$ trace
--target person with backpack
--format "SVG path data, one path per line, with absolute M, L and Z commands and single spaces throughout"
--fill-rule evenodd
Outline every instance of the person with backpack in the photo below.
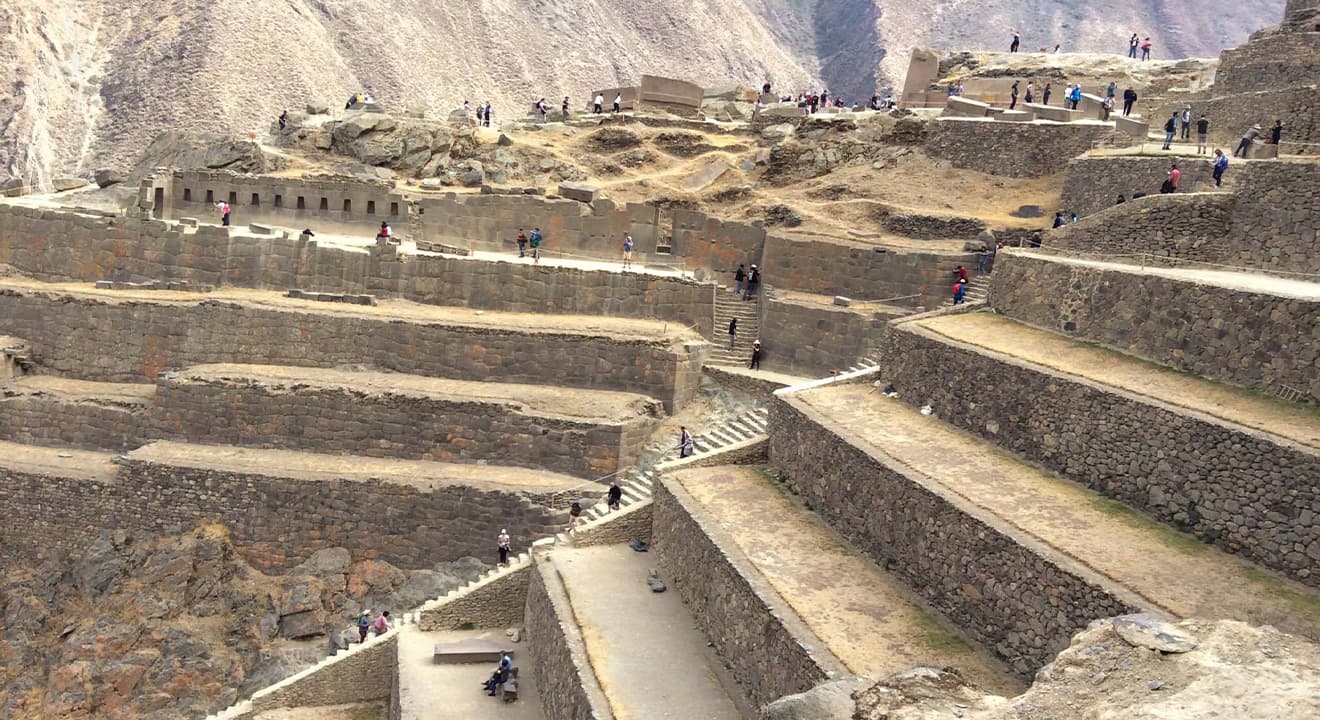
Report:
M 387 222 L 382 221 L 375 240 L 378 247 L 389 245 L 392 233 L 391 229 Z
M 374 622 L 373 627 L 376 637 L 380 637 L 389 631 L 392 627 L 390 620 L 390 612 L 387 610 L 381 612 Z
M 356 622 L 359 633 L 359 643 L 365 643 L 372 623 L 370 616 L 370 610 L 366 609 L 361 612 Z
M 1102 102 L 1101 109 L 1102 107 L 1102 121 L 1109 121 L 1111 116 L 1113 106 L 1115 101 L 1113 96 L 1107 96 Z
M 1079 82 L 1078 84 L 1074 85 L 1071 95 L 1072 107 L 1073 110 L 1078 110 L 1080 102 L 1082 98 L 1082 90 Z
M 1216 187 L 1221 187 L 1223 174 L 1227 170 L 1229 163 L 1228 157 L 1223 153 L 1221 149 L 1217 148 L 1214 151 L 1213 173 L 1212 174 Z
M 1162 147 L 1163 150 L 1171 150 L 1170 146 L 1176 133 L 1177 125 L 1177 119 L 1178 115 L 1175 111 L 1169 118 L 1164 125 L 1165 137 L 1164 143 Z
M 953 300 L 952 304 L 955 306 L 963 303 L 965 296 L 965 282 L 960 278 L 955 283 L 953 287 Z
M 1133 106 L 1138 97 L 1137 93 L 1130 87 L 1125 89 L 1123 96 L 1124 100 L 1122 115 L 1126 117 L 1130 115 Z
M 622 493 L 621 488 L 616 481 L 612 481 L 609 489 L 607 493 L 607 506 L 610 511 L 616 511 L 620 509 Z
M 740 264 L 734 274 L 735 284 L 735 295 L 742 295 L 744 290 L 744 285 L 747 275 L 744 264 Z
M 625 269 L 631 267 L 635 244 L 631 234 L 626 234 L 623 243 L 623 266 Z
M 498 558 L 497 567 L 508 567 L 508 559 L 511 549 L 511 539 L 506 529 L 502 529 L 497 537 L 497 548 Z
M 570 516 L 569 531 L 570 533 L 575 532 L 576 527 L 581 521 L 583 510 L 580 501 L 573 501 L 570 505 Z
M 746 282 L 746 287 L 744 296 L 744 300 L 750 300 L 754 294 L 756 286 L 760 280 L 760 273 L 756 265 L 752 264 L 748 272 Z
M 517 257 L 522 258 L 526 257 L 526 247 L 528 243 L 528 239 L 523 229 L 524 228 L 519 228 L 515 241 L 517 245 L 519 253 Z
M 684 426 L 680 428 L 679 447 L 679 454 L 680 458 L 686 458 L 692 456 L 695 451 L 695 442 L 693 437 L 689 431 Z
M 1166 179 L 1162 185 L 1160 192 L 1164 194 L 1176 193 L 1180 181 L 1181 173 L 1175 161 L 1168 171 Z
M 543 236 L 538 226 L 533 231 L 529 239 L 529 244 L 532 250 L 532 257 L 535 264 L 539 264 L 540 254 L 540 247 L 543 241 Z

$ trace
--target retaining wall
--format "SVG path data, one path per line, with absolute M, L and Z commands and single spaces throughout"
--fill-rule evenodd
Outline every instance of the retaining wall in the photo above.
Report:
M 1086 216 L 1115 206 L 1119 194 L 1129 198 L 1134 192 L 1141 191 L 1151 195 L 1156 195 L 1167 176 L 1173 157 L 1106 156 L 1074 158 L 1066 163 L 1067 174 L 1064 181 L 1060 209 Z M 1212 164 L 1208 158 L 1177 158 L 1182 175 L 1180 180 L 1181 192 L 1199 192 L 1212 188 Z
M 676 481 L 662 477 L 654 484 L 652 546 L 665 577 L 684 600 L 704 635 L 712 642 L 718 655 L 754 705 L 761 706 L 785 695 L 805 692 L 823 680 L 847 676 L 847 671 L 791 609 L 698 504 Z
M 346 655 L 330 659 L 253 694 L 251 701 L 253 714 L 289 708 L 328 706 L 390 700 L 398 681 L 398 636 L 396 632 L 381 639 L 372 641 L 364 645 L 352 645 Z
M 533 505 L 520 495 L 456 486 L 421 489 L 389 483 L 342 480 L 314 481 L 281 477 L 273 467 L 261 475 L 197 469 L 129 459 L 121 461 L 117 478 L 99 481 L 0 468 L 0 514 L 8 518 L 6 531 L 26 542 L 6 544 L 7 548 L 79 550 L 89 544 L 101 529 L 109 527 L 160 534 L 208 521 L 229 526 L 234 544 L 248 562 L 265 571 L 288 570 L 327 545 L 347 547 L 356 559 L 377 558 L 405 568 L 424 568 L 466 556 L 492 557 L 495 537 L 506 527 L 519 546 L 561 530 L 566 520 L 564 513 Z
M 1238 183 L 1239 201 L 1233 211 L 1230 242 L 1237 254 L 1236 264 L 1295 272 L 1320 274 L 1320 164 L 1312 162 L 1239 162 L 1236 169 L 1243 174 Z M 1320 131 L 1315 138 L 1320 143 Z M 1319 154 L 1320 148 L 1312 148 Z
M 1297 389 L 1314 401 L 1320 400 L 1320 367 L 1317 363 L 1316 329 L 1320 327 L 1320 301 L 1230 289 L 1143 273 L 1051 261 L 1049 257 L 1014 250 L 999 254 L 990 295 L 991 304 L 997 312 L 1032 325 L 1114 347 L 1157 363 L 1224 382 L 1272 392 L 1283 384 Z
M 1320 504 L 1320 492 L 1313 480 L 1320 476 L 1320 453 L 1267 434 L 949 340 L 899 322 L 893 334 L 894 352 L 885 364 L 887 380 L 904 389 L 901 398 L 915 405 L 931 404 L 938 416 L 1066 477 L 1211 543 L 1311 584 L 1320 584 L 1320 518 L 1310 509 Z
M 586 649 L 565 588 L 551 562 L 537 561 L 531 573 L 526 598 L 525 616 L 530 668 L 535 680 L 546 720 L 610 720 L 614 717 L 607 698 L 599 685 L 586 653 Z
M 955 266 L 976 267 L 975 253 L 948 253 L 914 252 L 852 242 L 811 240 L 769 236 L 765 246 L 763 286 L 830 296 L 843 295 L 858 301 L 877 300 L 913 295 L 918 297 L 893 302 L 894 305 L 937 307 L 948 298 Z M 720 284 L 732 284 L 731 273 Z
M 899 315 L 897 310 L 887 312 L 835 306 L 777 297 L 768 293 L 763 308 L 762 327 L 773 329 L 761 337 L 764 350 L 763 364 L 766 369 L 821 377 L 833 370 L 844 370 L 871 354 L 871 350 L 882 342 L 879 337 L 888 331 L 888 321 Z
M 1111 146 L 1133 145 L 1135 140 L 1125 133 L 1116 133 L 1111 123 L 1019 123 L 967 118 L 939 118 L 931 123 L 925 150 L 931 157 L 948 160 L 953 166 L 996 175 L 1020 178 L 1040 177 L 1063 171 L 1066 160 L 1091 150 L 1097 140 L 1106 139 Z
M 370 183 L 343 177 L 325 177 L 304 179 L 242 174 L 224 171 L 184 170 L 157 177 L 152 186 L 164 188 L 164 207 L 152 205 L 159 217 L 192 216 L 200 219 L 215 218 L 213 203 L 224 200 L 231 205 L 233 221 L 244 223 L 275 217 L 283 224 L 299 228 L 327 221 L 361 226 L 365 233 L 385 220 L 396 226 L 408 223 L 408 204 L 403 195 L 384 182 Z
M 149 436 L 150 421 L 145 406 L 127 406 L 96 402 L 88 399 L 66 399 L 38 394 L 26 394 L 4 397 L 9 391 L 0 384 L 0 439 L 25 444 L 45 445 L 50 444 L 100 450 L 124 450 L 138 446 Z
M 475 585 L 455 591 L 445 597 L 425 603 L 420 609 L 419 626 L 422 631 L 451 630 L 487 627 L 518 627 L 524 623 L 525 600 L 530 577 L 533 573 L 532 562 L 528 560 L 512 568 L 479 580 Z
M 1028 679 L 1068 644 L 1071 636 L 1096 618 L 1135 612 L 1137 608 L 1102 588 L 1092 576 L 1058 555 L 1037 551 L 1013 532 L 981 517 L 977 509 L 928 485 L 924 478 L 880 455 L 874 455 L 850 441 L 848 432 L 789 395 L 777 395 L 771 404 L 770 462 L 785 474 L 791 488 L 804 497 L 823 518 L 859 549 L 902 580 L 969 635 L 1003 659 L 1021 678 Z
M 1235 196 L 1225 193 L 1178 194 L 1148 196 L 1104 209 L 1079 221 L 1048 232 L 1043 238 L 1047 248 L 1117 255 L 1149 255 L 1173 259 L 1215 263 L 1233 263 L 1240 260 L 1227 230 L 1237 201 Z M 1154 258 L 1119 258 L 1115 260 L 1134 263 L 1158 261 Z

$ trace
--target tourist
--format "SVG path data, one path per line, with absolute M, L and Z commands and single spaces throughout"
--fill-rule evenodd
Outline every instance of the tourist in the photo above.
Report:
M 570 116 L 569 107 L 569 97 L 565 96 L 563 100 L 561 108 L 562 118 L 562 122 L 568 122 Z
M 734 274 L 735 278 L 735 295 L 742 295 L 744 290 L 744 283 L 747 276 L 745 265 L 740 263 L 740 264 Z
M 1197 154 L 1202 154 L 1206 153 L 1208 148 L 1207 141 L 1208 130 L 1210 123 L 1203 113 L 1197 123 Z
M 1102 121 L 1109 121 L 1115 101 L 1113 96 L 1107 96 L 1102 102 L 1101 106 L 1102 112 Z
M 1137 59 L 1137 53 L 1140 42 L 1137 33 L 1134 32 L 1129 39 L 1129 49 L 1128 58 Z
M 1150 60 L 1151 55 L 1152 43 L 1150 37 L 1146 36 L 1141 44 L 1141 49 L 1142 53 L 1141 60 L 1144 61 Z
M 286 129 L 288 124 L 289 116 L 287 110 L 284 110 L 278 118 L 279 128 L 282 131 Z
M 620 91 L 616 96 L 613 102 L 613 106 L 612 111 L 617 114 L 617 113 L 621 112 L 622 96 Z
M 1052 91 L 1051 83 L 1047 83 L 1042 92 L 1042 99 L 1041 104 L 1048 105 Z
M 748 272 L 746 282 L 746 287 L 744 296 L 744 300 L 750 300 L 755 293 L 756 286 L 760 280 L 760 273 L 756 265 L 752 264 Z
M 977 276 L 987 275 L 991 253 L 988 248 L 983 247 L 977 254 Z
M 1253 143 L 1259 136 L 1261 132 L 1261 126 L 1255 123 L 1242 138 L 1237 148 L 1234 153 L 1234 157 L 1239 155 L 1243 158 L 1247 157 L 1249 149 Z
M 380 637 L 387 633 L 392 627 L 390 620 L 390 612 L 386 610 L 381 612 L 373 624 L 373 628 L 377 637 Z
M 470 116 L 471 110 L 470 101 L 465 100 L 461 108 L 463 112 L 465 122 Z
M 1161 193 L 1166 194 L 1175 193 L 1179 185 L 1181 174 L 1176 161 L 1171 164 L 1166 179 L 1161 188 Z
M 1070 109 L 1071 105 L 1071 101 L 1073 88 L 1073 84 L 1069 83 L 1065 88 L 1064 101 L 1064 109 Z
M 507 682 L 512 670 L 512 659 L 507 653 L 503 654 L 491 676 L 483 685 L 486 694 L 490 696 L 495 696 L 500 685 L 502 685 Z
M 574 533 L 577 525 L 580 523 L 583 510 L 580 501 L 573 501 L 570 506 L 570 523 L 569 532 Z
M 735 317 L 730 320 L 727 332 L 729 336 L 729 349 L 733 351 L 735 344 L 737 329 L 737 318 Z
M 1280 143 L 1282 130 L 1282 121 L 1277 119 L 1275 124 L 1270 131 L 1270 138 L 1269 143 L 1277 146 Z
M 1112 99 L 1116 97 L 1117 87 L 1116 82 L 1112 81 L 1106 86 L 1106 97 Z
M 1071 97 L 1073 110 L 1078 110 L 1082 97 L 1082 89 L 1079 82 L 1073 88 Z
M 752 345 L 752 353 L 748 369 L 759 370 L 762 353 L 761 344 L 759 340 L 755 340 Z
M 359 633 L 359 643 L 365 643 L 372 623 L 369 609 L 364 609 L 359 616 L 356 622 Z
M 1061 52 L 1061 43 L 1055 45 L 1052 51 L 1053 54 L 1057 54 Z
M 540 98 L 535 104 L 536 119 L 538 123 L 545 123 L 548 118 L 548 107 L 544 98 Z
M 1034 88 L 1032 82 L 1029 81 L 1027 85 L 1024 97 L 1024 102 L 1028 104 L 1033 103 L 1034 99 Z
M 215 202 L 215 207 L 222 217 L 222 226 L 230 226 L 231 222 L 231 208 L 228 202 L 223 201 Z
M 960 264 L 956 268 L 954 272 L 957 277 L 963 282 L 968 282 L 968 273 L 964 266 Z
M 599 114 L 603 113 L 603 107 L 604 99 L 603 94 L 599 93 L 594 97 L 593 110 L 594 114 Z
M 491 105 L 489 101 L 484 104 L 483 119 L 484 126 L 488 128 L 490 127 L 493 113 Z
M 680 458 L 684 458 L 692 456 L 695 451 L 695 444 L 694 439 L 685 426 L 680 428 L 679 447 L 679 452 Z
M 947 97 L 955 97 L 957 88 L 956 86 L 956 82 L 951 81 L 948 85 L 947 90 Z
M 541 252 L 540 248 L 543 242 L 543 236 L 539 227 L 533 229 L 528 242 L 531 248 L 534 264 L 538 264 L 541 256 Z
M 1014 53 L 1018 52 L 1020 45 L 1020 33 L 1014 29 L 1012 32 L 1012 38 L 1009 52 Z
M 1125 89 L 1123 96 L 1124 100 L 1122 116 L 1129 116 L 1134 104 L 1138 97 L 1133 88 L 1129 87 Z
M 1062 210 L 1056 212 L 1055 216 L 1052 223 L 1052 229 L 1056 229 L 1065 226 L 1067 223 L 1064 214 Z
M 476 123 L 479 127 L 482 123 L 483 115 L 483 108 L 479 105 L 476 110 Z
M 635 245 L 632 236 L 626 233 L 623 244 L 623 266 L 625 269 L 631 267 L 633 254 Z
M 1011 110 L 1015 109 L 1016 104 L 1018 100 L 1019 90 L 1019 81 L 1015 80 L 1012 84 L 1010 91 L 1011 100 L 1010 102 L 1009 109 Z
M 622 488 L 618 485 L 616 480 L 612 480 L 607 493 L 607 506 L 610 511 L 616 511 L 620 509 L 622 493 Z
M 963 303 L 965 296 L 965 289 L 966 285 L 964 280 L 960 279 L 955 282 L 953 289 L 953 299 L 952 304 L 955 306 Z
M 963 95 L 965 90 L 964 83 L 962 80 L 958 80 L 956 87 L 956 95 L 961 96 Z M 892 98 L 890 98 L 891 102 L 892 104 Z
M 827 89 L 824 89 L 820 95 L 819 100 L 819 107 L 829 107 L 829 93 Z
M 1190 139 L 1190 131 L 1192 116 L 1191 104 L 1186 104 L 1180 115 L 1181 132 L 1180 135 L 1181 140 L 1186 141 Z
M 1227 170 L 1229 163 L 1228 157 L 1223 153 L 1221 149 L 1217 148 L 1214 151 L 1214 158 L 1212 174 L 1216 187 L 1221 187 L 1223 174 Z
M 518 248 L 518 257 L 523 259 L 526 255 L 526 248 L 528 241 L 527 235 L 525 233 L 523 228 L 519 228 L 515 241 Z
M 1170 145 L 1173 140 L 1176 133 L 1178 113 L 1174 112 L 1164 125 L 1165 137 L 1162 149 L 1167 150 L 1171 149 Z
M 508 557 L 510 553 L 510 547 L 511 539 L 506 529 L 502 529 L 497 537 L 497 546 L 498 558 L 497 567 L 508 567 Z
M 392 232 L 390 227 L 386 221 L 382 221 L 375 240 L 377 246 L 381 247 L 389 245 Z

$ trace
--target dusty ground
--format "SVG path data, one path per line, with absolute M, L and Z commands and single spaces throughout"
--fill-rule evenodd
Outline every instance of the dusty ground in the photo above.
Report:
M 1075 561 L 1128 594 L 1137 603 L 1181 618 L 1234 619 L 1263 623 L 1312 638 L 1320 638 L 1320 591 L 1275 577 L 1244 561 L 1173 530 L 1093 492 L 1022 463 L 1013 456 L 894 399 L 886 398 L 869 385 L 845 384 L 805 391 L 799 397 L 816 409 L 829 414 L 840 434 L 873 452 L 886 454 L 927 480 L 939 492 L 958 496 L 979 508 L 989 519 L 1014 533 L 1023 533 L 1057 550 L 1062 562 Z
M 503 629 L 458 631 L 421 632 L 416 626 L 408 626 L 399 632 L 399 660 L 400 720 L 429 720 L 440 717 L 462 718 L 466 720 L 541 720 L 543 714 L 526 641 L 516 644 L 510 642 Z M 485 638 L 508 643 L 513 652 L 514 665 L 519 668 L 519 696 L 517 700 L 508 703 L 486 695 L 480 686 L 491 674 L 493 663 L 440 664 L 434 663 L 434 645 L 473 638 Z
M 1284 437 L 1308 446 L 1320 448 L 1320 415 L 1310 408 L 1165 368 L 1057 334 L 1036 329 L 992 313 L 973 313 L 915 321 L 916 325 L 942 336 L 1080 376 L 1114 387 Z
M 35 474 L 47 474 L 61 477 L 82 478 L 101 482 L 112 481 L 117 473 L 116 467 L 111 461 L 112 454 L 61 448 L 51 448 L 0 441 L 0 465 L 13 470 Z
M 155 392 L 155 385 L 145 383 L 112 383 L 87 381 L 40 375 L 30 375 L 16 378 L 6 383 L 0 383 L 0 393 L 5 396 L 34 395 L 51 397 L 63 402 L 90 402 L 111 406 L 140 407 L 149 404 Z

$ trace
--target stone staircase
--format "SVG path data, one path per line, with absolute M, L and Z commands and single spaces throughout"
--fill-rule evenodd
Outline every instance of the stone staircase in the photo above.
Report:
M 990 277 L 988 274 L 970 277 L 965 291 L 964 302 L 985 301 L 988 299 L 988 295 L 990 283 Z M 950 295 L 944 302 L 942 307 L 953 307 L 952 294 L 950 290 Z M 952 281 L 948 284 L 952 289 Z
M 715 317 L 711 340 L 712 346 L 708 361 L 712 365 L 745 365 L 749 362 L 752 342 L 759 338 L 759 298 L 766 288 L 760 287 L 756 299 L 747 301 L 725 289 L 717 289 L 715 300 Z M 738 320 L 737 339 L 734 349 L 729 349 L 727 330 L 730 322 L 735 316 Z
M 705 432 L 693 437 L 696 447 L 695 456 L 716 452 L 728 446 L 757 437 L 767 436 L 768 408 L 756 408 L 727 422 L 709 429 Z

